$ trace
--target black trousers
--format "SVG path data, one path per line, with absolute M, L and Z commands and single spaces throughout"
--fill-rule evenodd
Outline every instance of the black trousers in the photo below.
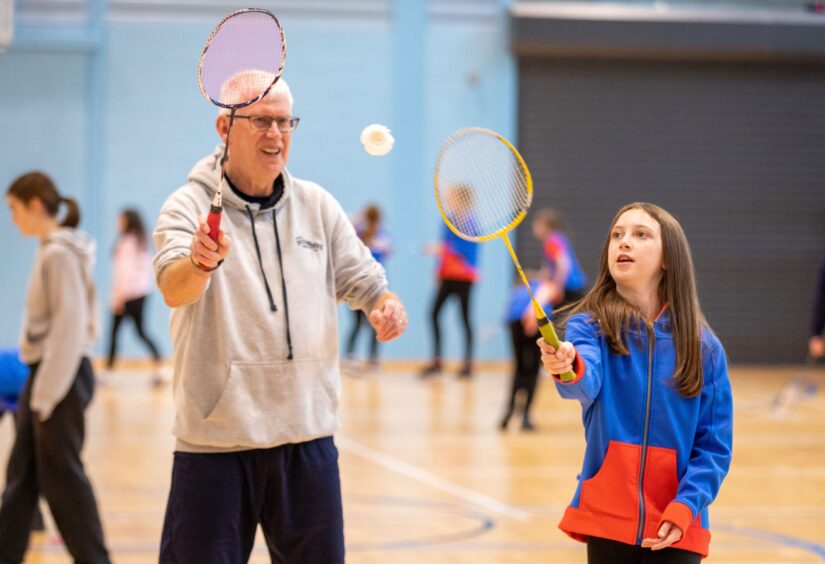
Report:
M 337 449 L 331 436 L 302 443 L 288 444 L 272 448 L 225 453 L 197 453 L 175 452 L 171 486 L 164 524 L 160 557 L 160 564 L 245 564 L 252 552 L 257 526 L 260 522 L 272 562 L 278 564 L 344 564 L 343 518 Z
M 525 335 L 522 320 L 516 320 L 509 325 L 514 363 L 514 369 L 510 399 L 506 409 L 505 418 L 509 418 L 515 410 L 517 396 L 520 391 L 524 391 L 523 415 L 525 420 L 529 420 L 529 413 L 537 385 L 541 358 L 541 352 L 536 342 L 540 334 L 537 330 L 534 335 Z
M 632 545 L 616 541 L 595 537 L 588 537 L 587 545 L 588 564 L 699 564 L 701 560 L 701 554 L 674 548 L 667 548 L 655 551 L 636 545 Z
M 48 420 L 41 422 L 29 407 L 32 385 L 36 381 L 38 364 L 33 365 L 19 401 L 16 437 L 8 463 L 7 480 L 0 508 L 0 564 L 22 562 L 28 545 L 31 527 L 40 494 L 45 497 L 68 552 L 78 564 L 108 564 L 109 560 L 94 494 L 80 457 L 85 435 L 84 413 L 92 398 L 94 387 L 94 375 L 88 357 L 83 359 L 68 394 L 56 407 Z
M 433 333 L 433 342 L 434 358 L 440 359 L 442 354 L 439 320 L 441 310 L 448 298 L 454 295 L 459 299 L 461 308 L 462 318 L 465 330 L 465 350 L 464 359 L 465 363 L 470 363 L 472 359 L 473 347 L 473 329 L 469 318 L 470 298 L 474 282 L 453 280 L 442 280 L 432 308 L 431 318 Z
M 125 302 L 123 313 L 113 315 L 109 352 L 107 363 L 108 368 L 112 368 L 116 359 L 117 345 L 117 337 L 122 321 L 129 316 L 133 321 L 138 335 L 150 351 L 152 358 L 156 361 L 160 360 L 160 354 L 156 345 L 152 340 L 145 332 L 143 325 L 143 313 L 146 296 Z
M 354 324 L 349 335 L 346 351 L 347 355 L 353 355 L 357 338 L 362 326 L 366 325 L 367 329 L 367 333 L 370 338 L 370 349 L 369 358 L 373 361 L 377 360 L 378 356 L 378 342 L 374 331 L 368 321 L 364 312 L 361 309 L 353 311 L 354 317 Z

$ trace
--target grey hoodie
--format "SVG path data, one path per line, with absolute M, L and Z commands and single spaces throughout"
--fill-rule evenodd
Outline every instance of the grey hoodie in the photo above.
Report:
M 385 272 L 358 238 L 348 218 L 335 199 L 317 184 L 297 179 L 284 170 L 284 193 L 273 209 L 243 201 L 226 186 L 223 195 L 222 228 L 233 241 L 224 263 L 212 273 L 208 286 L 198 302 L 172 310 L 170 326 L 174 347 L 174 389 L 176 416 L 173 432 L 178 438 L 177 449 L 192 452 L 215 452 L 274 447 L 282 444 L 303 442 L 335 433 L 341 380 L 338 365 L 337 303 L 344 300 L 353 308 L 368 309 L 387 287 Z M 153 237 L 158 251 L 153 264 L 158 278 L 165 267 L 188 254 L 199 216 L 206 214 L 218 184 L 223 146 L 218 146 L 213 154 L 199 161 L 189 174 L 189 182 L 170 196 L 162 207 Z
M 73 228 L 58 228 L 42 242 L 35 256 L 35 261 L 30 277 L 21 337 L 21 360 L 27 364 L 40 363 L 32 389 L 30 408 L 38 414 L 40 420 L 48 419 L 56 405 L 65 397 L 73 382 L 83 357 L 90 355 L 91 348 L 98 336 L 98 307 L 92 273 L 95 261 L 96 243 L 89 234 Z

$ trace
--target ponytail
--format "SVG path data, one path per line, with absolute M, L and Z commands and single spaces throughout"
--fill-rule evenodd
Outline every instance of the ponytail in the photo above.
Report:
M 60 202 L 65 204 L 67 208 L 67 213 L 61 224 L 62 227 L 67 227 L 76 228 L 80 222 L 80 211 L 77 202 L 73 198 L 67 197 L 60 197 Z

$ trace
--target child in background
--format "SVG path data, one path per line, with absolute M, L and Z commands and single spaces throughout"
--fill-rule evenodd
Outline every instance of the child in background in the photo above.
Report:
M 7 190 L 6 199 L 13 221 L 23 235 L 40 240 L 30 279 L 21 336 L 21 360 L 29 365 L 30 373 L 18 402 L 17 431 L 8 464 L 7 480 L 0 505 L 0 562 L 20 562 L 24 560 L 39 493 L 45 497 L 66 547 L 75 561 L 107 564 L 109 560 L 95 496 L 80 455 L 85 437 L 85 412 L 93 397 L 95 379 L 89 356 L 98 331 L 98 312 L 95 287 L 92 276 L 96 245 L 90 235 L 78 229 L 80 211 L 75 200 L 60 195 L 51 179 L 43 173 L 31 172 L 16 179 Z M 57 217 L 61 206 L 67 209 L 61 222 Z
M 360 239 L 369 249 L 375 260 L 383 265 L 384 261 L 389 257 L 392 251 L 391 241 L 388 232 L 383 228 L 380 208 L 376 205 L 369 205 L 363 212 L 360 219 L 355 223 L 356 231 Z M 353 310 L 353 325 L 347 341 L 346 355 L 345 359 L 351 362 L 354 358 L 355 343 L 362 326 L 366 327 L 370 336 L 369 366 L 375 369 L 378 365 L 378 342 L 375 336 L 375 332 L 366 320 L 366 315 L 361 309 Z
M 534 343 L 540 334 L 538 328 L 535 311 L 526 287 L 519 280 L 513 287 L 507 307 L 506 320 L 511 338 L 513 357 L 513 373 L 510 397 L 500 424 L 500 429 L 505 430 L 516 409 L 517 396 L 523 391 L 522 423 L 520 428 L 524 431 L 534 431 L 535 427 L 530 416 L 530 409 L 533 402 L 538 381 L 541 353 Z M 538 291 L 542 282 L 527 274 L 531 278 L 530 285 L 534 296 Z M 546 300 L 542 305 L 548 317 L 552 312 L 552 305 Z
M 537 211 L 532 222 L 533 236 L 542 243 L 542 263 L 541 274 L 543 281 L 540 293 L 549 297 L 557 310 L 584 297 L 584 291 L 587 284 L 587 278 L 565 232 L 564 220 L 559 212 L 550 208 L 544 208 Z
M 682 227 L 668 212 L 653 204 L 633 203 L 621 209 L 612 222 L 602 253 L 599 276 L 593 288 L 572 310 L 566 326 L 566 339 L 557 350 L 538 339 L 544 366 L 555 379 L 559 395 L 581 402 L 587 447 L 576 492 L 559 526 L 573 538 L 587 543 L 588 562 L 617 564 L 649 562 L 697 564 L 708 552 L 710 536 L 707 508 L 716 496 L 730 466 L 732 449 L 732 399 L 725 350 L 706 322 L 699 304 L 691 253 Z M 570 369 L 578 375 L 573 381 L 563 382 L 557 377 Z M 659 551 L 653 561 L 650 551 Z
M 441 334 L 439 318 L 443 306 L 452 295 L 459 299 L 465 334 L 465 342 L 463 363 L 459 371 L 459 378 L 470 378 L 473 374 L 473 352 L 474 334 L 470 316 L 470 301 L 472 290 L 478 278 L 478 244 L 460 238 L 444 224 L 442 228 L 441 242 L 429 251 L 439 256 L 437 274 L 439 286 L 431 311 L 431 318 L 433 341 L 433 356 L 431 362 L 420 370 L 419 377 L 426 378 L 440 374 L 443 368 L 442 361 Z M 471 225 L 473 212 L 472 193 L 468 187 L 459 184 L 452 187 L 445 193 L 445 213 L 463 218 L 462 223 Z
M 111 293 L 111 302 L 113 315 L 107 367 L 110 371 L 114 367 L 117 349 L 117 335 L 122 322 L 127 317 L 132 319 L 139 337 L 149 350 L 153 360 L 154 367 L 152 383 L 156 386 L 163 384 L 161 373 L 161 358 L 158 348 L 145 331 L 143 325 L 145 303 L 152 287 L 152 271 L 148 240 L 142 219 L 135 209 L 126 209 L 118 216 L 118 226 L 119 236 L 114 248 L 113 259 L 113 273 Z

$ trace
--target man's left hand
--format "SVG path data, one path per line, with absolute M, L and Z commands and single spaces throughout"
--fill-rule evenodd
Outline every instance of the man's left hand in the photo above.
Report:
M 368 319 L 375 331 L 377 340 L 383 342 L 392 340 L 402 335 L 406 330 L 408 326 L 408 319 L 405 309 L 403 305 L 394 294 L 388 292 L 379 297 L 369 314 Z

